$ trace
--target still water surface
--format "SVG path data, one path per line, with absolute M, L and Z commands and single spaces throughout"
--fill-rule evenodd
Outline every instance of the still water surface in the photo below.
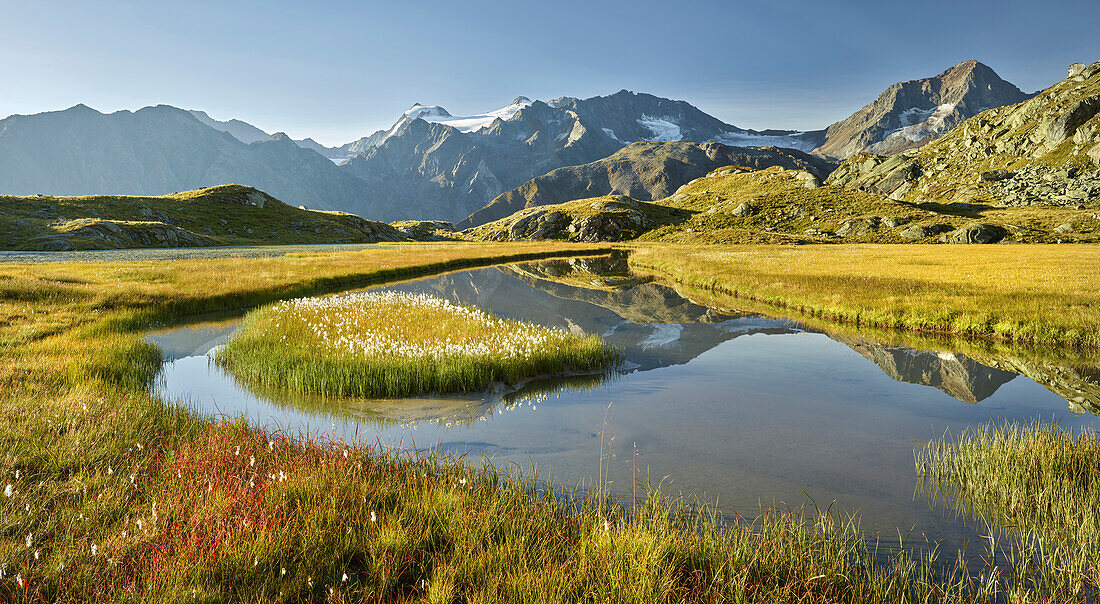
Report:
M 167 399 L 183 402 L 203 413 L 246 417 L 257 426 L 396 447 L 446 450 L 479 463 L 483 455 L 499 467 L 512 464 L 551 473 L 558 484 L 593 484 L 599 479 L 602 447 L 612 494 L 626 502 L 643 491 L 647 475 L 674 494 L 693 493 L 718 503 L 724 515 L 757 516 L 762 506 L 808 504 L 859 513 L 863 530 L 896 540 L 897 531 L 954 545 L 972 539 L 980 530 L 931 505 L 915 493 L 914 450 L 935 436 L 994 421 L 1055 420 L 1067 428 L 1100 427 L 1097 417 L 1031 379 L 948 351 L 912 350 L 818 332 L 783 319 L 722 313 L 690 302 L 665 285 L 633 279 L 615 259 L 580 259 L 471 270 L 379 289 L 429 293 L 507 317 L 597 334 L 625 351 L 625 366 L 605 381 L 532 383 L 521 391 L 400 401 L 328 400 L 251 392 L 211 363 L 207 354 L 235 330 L 239 320 L 194 324 L 150 335 L 166 359 L 156 389 Z M 1095 393 L 1095 374 L 1079 378 L 1068 390 Z

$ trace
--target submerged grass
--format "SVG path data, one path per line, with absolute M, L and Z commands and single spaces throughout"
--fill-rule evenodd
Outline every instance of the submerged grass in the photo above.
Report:
M 413 456 L 256 430 L 242 423 L 205 419 L 151 397 L 147 385 L 157 371 L 156 351 L 144 342 L 143 331 L 187 311 L 230 309 L 303 295 L 339 284 L 386 280 L 492 261 L 569 252 L 560 246 L 446 246 L 370 251 L 319 257 L 194 262 L 0 265 L 15 293 L 0 300 L 0 574 L 0 602 L 264 602 L 268 601 L 477 602 L 988 602 L 1003 599 L 1007 589 L 1015 601 L 1063 601 L 1077 592 L 1053 592 L 1041 571 L 1010 575 L 990 565 L 972 573 L 953 558 L 903 551 L 885 561 L 874 560 L 856 525 L 827 514 L 770 511 L 754 522 L 726 524 L 654 493 L 639 513 L 629 514 L 604 502 L 539 484 L 532 477 L 473 471 L 460 459 Z
M 306 394 L 362 398 L 379 397 L 390 398 L 431 393 L 482 391 L 499 381 L 509 385 L 534 377 L 603 370 L 617 362 L 622 355 L 595 335 L 580 335 L 492 316 L 475 308 L 457 306 L 432 296 L 383 292 L 366 292 L 319 298 L 306 298 L 277 303 L 248 314 L 240 331 L 216 355 L 217 362 L 246 384 L 266 388 L 281 388 Z
M 932 498 L 946 503 L 966 515 L 993 521 L 997 527 L 1014 532 L 1037 531 L 1069 540 L 1076 544 L 1100 547 L 1100 437 L 1090 429 L 1075 433 L 1046 422 L 1038 421 L 1029 424 L 1003 423 L 967 430 L 956 439 L 943 438 L 931 441 L 917 455 L 917 472 L 920 485 Z
M 918 489 L 928 500 L 939 503 L 965 517 L 982 521 L 988 526 L 990 549 L 995 551 L 997 540 L 1011 543 L 1007 557 L 1017 578 L 1018 589 L 1028 582 L 1044 585 L 1043 592 L 1061 594 L 1066 601 L 1083 600 L 1083 593 L 1096 597 L 1100 590 L 1097 574 L 1100 568 L 1100 440 L 1090 429 L 1075 433 L 1043 421 L 1024 424 L 1000 423 L 967 430 L 956 439 L 945 437 L 932 440 L 916 454 Z

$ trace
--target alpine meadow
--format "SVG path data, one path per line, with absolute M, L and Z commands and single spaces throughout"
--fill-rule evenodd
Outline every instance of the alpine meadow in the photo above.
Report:
M 152 5 L 126 0 L 99 6 L 14 3 L 0 30 L 0 304 L 0 602 L 851 603 L 1090 603 L 1100 598 L 1100 58 L 1100 7 L 1061 0 L 1038 7 L 983 1 L 921 5 L 713 2 L 530 5 L 354 2 L 258 5 L 238 0 Z

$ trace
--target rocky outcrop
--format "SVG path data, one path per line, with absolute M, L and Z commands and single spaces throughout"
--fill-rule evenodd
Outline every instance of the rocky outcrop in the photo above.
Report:
M 945 242 L 959 244 L 982 244 L 995 243 L 1002 240 L 1007 235 L 1007 231 L 1001 226 L 985 223 L 974 223 L 963 227 L 946 236 Z
M 751 148 L 733 147 L 715 143 L 666 143 L 641 142 L 634 143 L 603 159 L 583 165 L 559 168 L 502 194 L 458 224 L 458 228 L 466 228 L 491 222 L 525 208 L 605 195 L 616 194 L 647 201 L 667 197 L 682 185 L 719 167 L 734 165 L 760 169 L 772 166 L 805 170 L 807 186 L 819 186 L 835 166 L 819 158 L 796 150 L 773 147 Z
M 1100 61 L 1083 68 L 1071 68 L 1069 77 L 1026 101 L 1010 106 L 990 110 L 965 121 L 947 135 L 921 148 L 887 158 L 880 155 L 858 154 L 848 159 L 827 179 L 827 183 L 849 187 L 904 201 L 1006 206 L 1039 205 L 1092 207 L 1100 196 Z
M 614 195 L 526 209 L 492 223 L 464 231 L 463 236 L 474 240 L 497 241 L 558 239 L 580 242 L 617 242 L 636 238 L 644 232 L 688 213 L 646 202 L 641 202 L 625 196 Z
M 455 227 L 451 223 L 443 221 L 399 221 L 390 224 L 400 235 L 414 241 L 446 241 L 455 239 L 457 233 Z
M 987 109 L 1019 103 L 1030 96 L 999 77 L 992 69 L 977 61 L 969 60 L 958 64 L 934 77 L 908 81 L 892 85 L 875 100 L 844 120 L 833 124 L 826 129 L 824 143 L 813 152 L 831 158 L 845 159 L 857 153 L 866 152 L 888 155 L 919 147 L 941 136 L 963 121 Z

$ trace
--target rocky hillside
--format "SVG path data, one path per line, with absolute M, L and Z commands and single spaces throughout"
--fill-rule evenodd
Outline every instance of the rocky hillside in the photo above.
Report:
M 795 150 L 772 147 L 756 148 L 732 147 L 715 143 L 670 143 L 640 142 L 630 145 L 603 159 L 583 165 L 559 168 L 502 194 L 455 226 L 465 228 L 492 222 L 525 208 L 605 195 L 624 195 L 634 199 L 646 201 L 667 197 L 683 184 L 722 166 L 737 165 L 764 168 L 775 165 L 795 169 L 806 169 L 824 180 L 835 166 L 817 157 Z
M 833 184 L 823 184 L 812 172 L 773 167 L 762 170 L 733 166 L 716 170 L 679 188 L 673 195 L 648 203 L 623 196 L 609 196 L 525 209 L 503 219 L 462 232 L 464 238 L 495 241 L 541 239 L 564 239 L 574 241 L 612 241 L 635 240 L 704 243 L 963 243 L 1086 241 L 1100 241 L 1100 211 L 1083 212 L 1072 208 L 1002 208 L 900 201 Z M 1067 234 L 1065 224 L 1072 224 L 1075 232 Z
M 1100 61 L 1087 66 L 1079 63 L 1070 67 L 1068 77 L 1023 103 L 987 111 L 966 121 L 944 137 L 920 149 L 890 158 L 862 153 L 847 160 L 827 181 L 898 200 L 947 204 L 970 211 L 984 212 L 994 208 L 1031 208 L 1038 212 L 1053 213 L 1052 207 L 1072 212 L 1070 219 L 1058 226 L 1063 239 L 1074 239 L 1082 233 L 1091 232 L 1100 203 Z
M 963 121 L 985 110 L 1021 102 L 1030 96 L 1000 77 L 989 67 L 975 60 L 970 60 L 958 64 L 934 77 L 912 80 L 895 84 L 886 89 L 877 99 L 842 121 L 833 124 L 825 130 L 825 142 L 813 152 L 827 157 L 843 159 L 864 151 L 887 155 L 919 147 L 941 136 Z
M 226 185 L 158 197 L 106 196 L 65 197 L 34 196 L 28 197 L 0 196 L 0 249 L 39 250 L 112 249 L 154 247 L 185 247 L 306 243 L 351 243 L 405 240 L 392 226 L 343 213 L 305 210 L 290 206 L 256 189 L 239 185 Z

